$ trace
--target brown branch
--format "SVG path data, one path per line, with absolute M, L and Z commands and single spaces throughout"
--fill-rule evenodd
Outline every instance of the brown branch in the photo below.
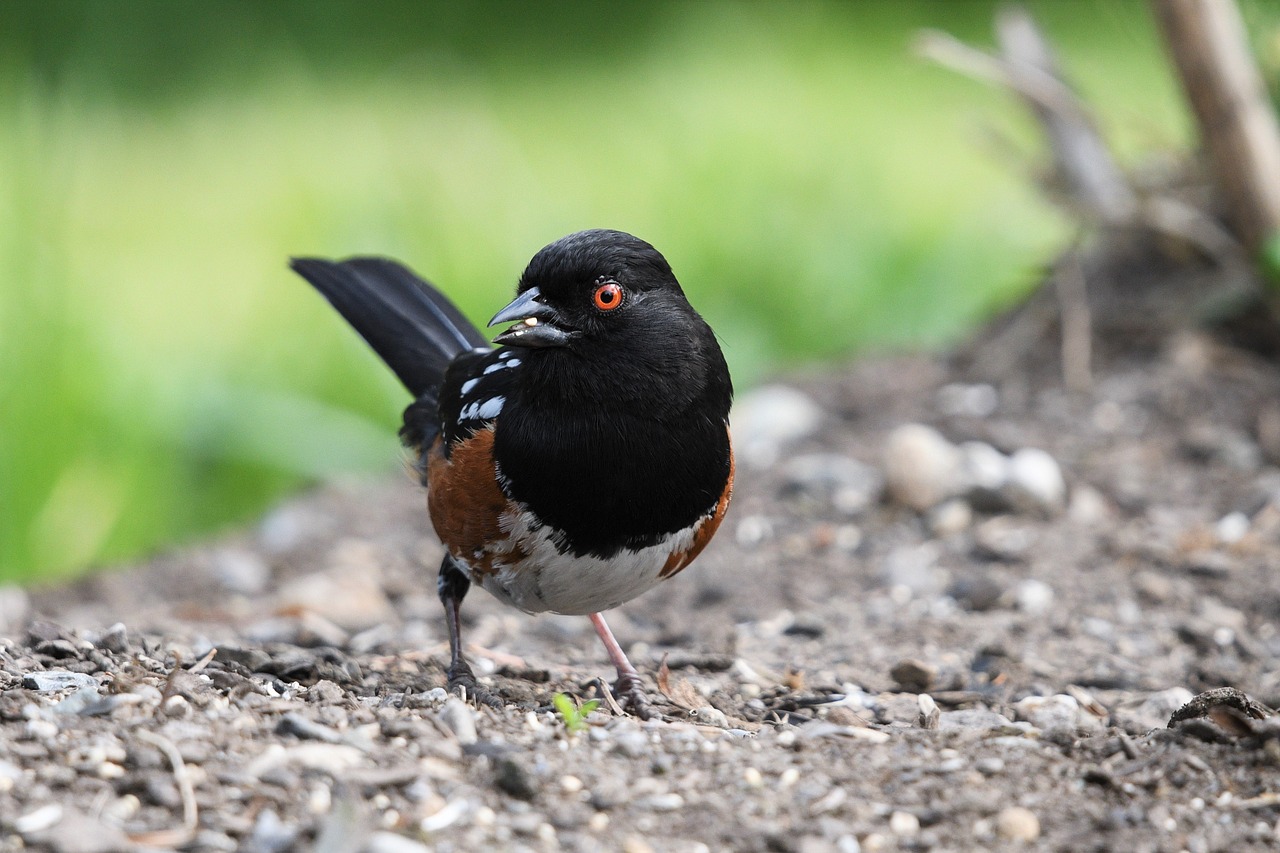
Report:
M 1229 218 L 1244 245 L 1255 253 L 1280 230 L 1280 130 L 1258 69 L 1250 53 L 1245 26 L 1234 0 L 1152 0 L 1154 12 L 1198 123 L 1213 174 L 1227 206 Z

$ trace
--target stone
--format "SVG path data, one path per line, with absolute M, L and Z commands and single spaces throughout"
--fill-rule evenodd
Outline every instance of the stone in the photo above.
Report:
M 1063 510 L 1066 504 L 1067 488 L 1060 466 L 1050 454 L 1037 448 L 1024 448 L 1017 451 L 1010 457 L 1009 464 L 1008 483 L 1005 490 L 1012 505 L 1026 511 L 1055 514 Z
M 938 721 L 938 729 L 943 730 L 961 729 L 982 730 L 987 730 L 1004 728 L 1013 725 L 1010 720 L 997 712 L 985 709 L 973 708 L 942 712 Z
M 431 849 L 425 845 L 407 837 L 386 831 L 380 831 L 372 833 L 364 848 L 364 853 L 430 853 Z
M 912 693 L 923 693 L 927 691 L 935 684 L 938 674 L 938 667 L 915 659 L 904 659 L 895 665 L 890 671 L 890 676 L 899 690 Z
M 72 688 L 96 691 L 99 685 L 98 680 L 92 676 L 82 673 L 60 670 L 49 670 L 25 673 L 23 677 L 23 686 L 28 689 L 44 692 L 49 692 Z
M 465 703 L 455 697 L 449 697 L 440 712 L 440 719 L 454 734 L 461 746 L 468 746 L 474 744 L 478 741 L 475 712 Z
M 1014 602 L 1017 609 L 1029 615 L 1036 616 L 1046 614 L 1052 608 L 1055 598 L 1055 592 L 1050 585 L 1036 579 L 1028 578 L 1019 582 L 1014 589 L 1013 594 Z
M 1025 521 L 1012 516 L 1004 515 L 988 519 L 980 524 L 974 530 L 974 549 L 977 555 L 986 559 L 1012 562 L 1024 559 L 1036 540 L 1036 532 Z
M 914 423 L 901 426 L 893 430 L 887 439 L 883 457 L 887 494 L 891 500 L 922 513 L 959 492 L 963 483 L 962 452 L 932 427 Z
M 1037 816 L 1028 809 L 1014 806 L 1003 809 L 997 815 L 995 821 L 996 834 L 1007 840 L 1028 842 L 1037 840 L 1040 835 L 1040 823 Z
M 969 441 L 959 445 L 962 456 L 962 488 L 970 503 L 981 510 L 990 511 L 1003 511 L 1009 508 L 1003 492 L 1008 483 L 1010 474 L 1010 459 L 998 450 L 985 442 Z
M 494 784 L 501 790 L 513 797 L 523 800 L 532 800 L 537 796 L 539 788 L 533 776 L 526 768 L 523 763 L 510 756 L 505 756 L 497 761 L 494 776 Z
M 936 537 L 945 537 L 961 533 L 969 528 L 973 520 L 973 509 L 969 502 L 963 499 L 954 498 L 943 501 L 929 510 L 926 520 L 930 532 Z
M 918 817 L 910 812 L 902 811 L 894 811 L 889 817 L 889 828 L 894 835 L 903 838 L 911 838 L 919 834 L 920 824 Z
M 1065 694 L 1057 694 L 1050 696 L 1028 696 L 1018 701 L 1014 706 L 1017 717 L 1042 730 L 1062 728 L 1073 730 L 1083 728 L 1100 728 L 1103 722 L 1083 707 L 1075 697 Z

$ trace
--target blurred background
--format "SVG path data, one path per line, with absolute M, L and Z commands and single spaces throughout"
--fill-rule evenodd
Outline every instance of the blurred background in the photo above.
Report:
M 327 477 L 394 471 L 401 463 L 395 432 L 407 394 L 335 313 L 285 267 L 290 254 L 396 256 L 441 286 L 481 322 L 507 300 L 527 259 L 547 242 L 585 226 L 626 229 L 656 244 L 722 338 L 740 389 L 782 371 L 875 349 L 944 346 L 1030 289 L 1073 231 L 1035 192 L 1027 175 L 1039 156 L 1038 132 L 1011 97 L 913 58 L 909 45 L 919 27 L 941 28 L 975 45 L 990 45 L 993 1 L 752 2 L 543 3 L 123 2 L 16 2 L 0 7 L 0 581 L 47 579 L 150 553 L 250 518 L 289 491 Z M 1029 3 L 1124 163 L 1188 149 L 1191 129 L 1145 2 L 1054 0 Z M 1265 62 L 1278 51 L 1266 40 L 1274 3 L 1244 2 Z

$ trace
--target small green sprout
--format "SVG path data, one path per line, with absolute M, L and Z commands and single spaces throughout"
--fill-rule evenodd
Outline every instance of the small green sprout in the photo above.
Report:
M 576 734 L 586 729 L 586 718 L 601 704 L 598 699 L 589 700 L 579 707 L 571 697 L 563 693 L 554 693 L 553 698 L 553 703 L 564 724 L 567 731 L 571 734 Z

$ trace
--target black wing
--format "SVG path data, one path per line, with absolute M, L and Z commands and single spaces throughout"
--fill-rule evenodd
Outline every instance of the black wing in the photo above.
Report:
M 440 429 L 444 439 L 446 453 L 453 444 L 490 425 L 500 414 L 518 379 L 524 355 L 523 350 L 505 347 L 487 352 L 473 352 L 459 357 L 449 368 L 440 390 L 438 409 L 440 418 Z

